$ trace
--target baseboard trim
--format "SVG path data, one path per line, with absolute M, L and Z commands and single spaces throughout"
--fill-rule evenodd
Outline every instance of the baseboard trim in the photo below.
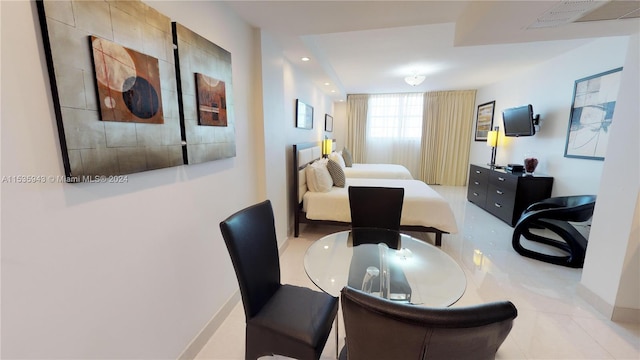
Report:
M 581 282 L 577 287 L 577 291 L 578 295 L 582 297 L 586 301 L 607 318 L 610 319 L 613 313 L 614 307 L 603 299 L 598 295 L 589 289 L 585 287 Z
M 582 297 L 586 301 L 607 318 L 614 322 L 635 323 L 640 323 L 640 309 L 625 308 L 612 305 L 607 302 L 582 284 L 578 284 L 577 291 L 578 295 Z
M 615 322 L 632 323 L 640 323 L 640 309 L 627 308 L 619 307 L 615 307 L 612 316 L 611 320 Z
M 239 290 L 236 290 L 219 310 L 207 323 L 179 356 L 177 360 L 192 360 L 198 355 L 216 331 L 221 325 L 241 299 Z

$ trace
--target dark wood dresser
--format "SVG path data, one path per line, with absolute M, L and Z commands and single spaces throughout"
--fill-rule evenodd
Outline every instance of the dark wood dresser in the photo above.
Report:
M 525 175 L 524 173 L 508 172 L 502 169 L 492 169 L 486 166 L 480 166 L 471 164 L 470 168 L 467 200 L 473 203 L 504 221 L 512 227 L 516 224 L 522 212 L 532 203 L 551 197 L 553 182 L 553 177 L 542 175 Z

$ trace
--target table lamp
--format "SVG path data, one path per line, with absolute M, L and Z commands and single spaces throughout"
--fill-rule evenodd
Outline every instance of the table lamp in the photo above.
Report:
M 332 139 L 329 139 L 325 137 L 325 138 L 322 143 L 322 151 L 323 157 L 328 157 L 328 156 L 332 151 L 333 146 L 333 142 Z
M 488 165 L 492 168 L 496 167 L 495 166 L 496 152 L 498 141 L 498 137 L 499 127 L 494 127 L 494 130 L 488 132 L 487 137 L 487 146 L 491 147 L 492 148 L 491 159 L 490 163 Z

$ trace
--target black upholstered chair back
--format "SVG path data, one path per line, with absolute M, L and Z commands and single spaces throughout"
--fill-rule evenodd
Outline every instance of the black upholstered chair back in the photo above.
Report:
M 281 285 L 279 259 L 273 212 L 270 200 L 262 202 L 244 209 L 232 215 L 219 224 L 236 273 L 247 319 L 254 317 Z
M 404 188 L 370 187 L 350 186 L 348 189 L 351 215 L 351 224 L 353 228 L 382 228 L 399 231 L 400 225 L 404 195 Z
M 348 360 L 375 359 L 381 360 L 390 359 L 442 359 L 471 360 L 494 359 L 497 351 L 511 330 L 518 311 L 510 301 L 504 301 L 464 307 L 440 308 L 429 308 L 395 302 L 380 298 L 346 286 L 342 291 L 341 298 L 346 334 L 346 347 L 340 359 L 348 355 Z
M 525 214 L 534 211 L 544 210 L 542 217 L 551 218 L 557 220 L 577 222 L 581 222 L 589 220 L 592 216 L 594 211 L 596 199 L 596 195 L 578 195 L 572 196 L 552 197 L 530 205 L 525 212 Z

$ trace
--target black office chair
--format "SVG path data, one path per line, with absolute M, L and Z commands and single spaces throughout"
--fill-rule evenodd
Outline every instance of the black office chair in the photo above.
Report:
M 230 255 L 238 280 L 246 318 L 246 359 L 255 359 L 262 356 L 276 354 L 301 359 L 319 359 L 325 345 L 338 310 L 338 299 L 326 294 L 303 287 L 281 284 L 279 259 L 273 213 L 270 200 L 260 203 L 239 211 L 220 223 L 220 228 Z
M 373 235 L 366 234 L 366 228 L 375 228 L 399 231 L 401 219 L 404 196 L 404 188 L 351 186 L 348 189 L 350 208 L 352 230 L 361 229 L 353 232 L 353 236 L 354 246 L 369 238 Z M 370 241 L 367 243 L 376 243 L 385 242 L 391 248 L 398 248 L 398 237 L 389 232 L 388 234 L 378 232 L 378 235 L 374 241 Z
M 579 195 L 575 196 L 554 197 L 546 199 L 531 205 L 524 211 L 514 228 L 512 239 L 512 246 L 520 255 L 550 263 L 575 268 L 583 268 L 588 240 L 569 222 L 583 222 L 589 220 L 593 215 L 596 199 L 596 195 Z M 529 240 L 552 246 L 565 252 L 567 256 L 545 254 L 525 248 L 521 242 L 521 236 Z M 536 234 L 531 232 L 532 229 L 546 229 L 558 234 L 563 241 L 542 236 L 540 232 Z
M 346 286 L 342 291 L 341 298 L 346 335 L 346 346 L 341 350 L 340 359 L 352 360 L 439 359 L 473 360 L 494 359 L 497 351 L 510 332 L 517 314 L 517 308 L 509 301 L 502 301 L 464 307 L 432 308 L 398 303 L 370 295 Z

